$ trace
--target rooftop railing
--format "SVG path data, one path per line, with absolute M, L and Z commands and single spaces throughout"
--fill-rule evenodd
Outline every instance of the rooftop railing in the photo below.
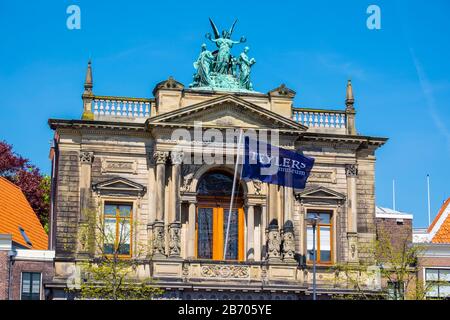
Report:
M 339 132 L 341 131 L 345 132 L 347 124 L 346 113 L 345 111 L 335 110 L 311 109 L 303 108 L 293 108 L 292 117 L 294 121 L 303 125 L 315 131 L 335 131 Z
M 115 97 L 113 96 L 94 96 L 92 100 L 92 111 L 96 120 L 123 121 L 143 122 L 150 117 L 153 99 L 143 98 Z M 347 115 L 345 111 L 337 110 L 314 109 L 302 108 L 293 108 L 292 113 L 292 119 L 296 122 L 308 127 L 312 131 L 326 131 L 340 133 L 345 133 L 347 128 Z
M 115 118 L 113 119 L 122 118 L 124 120 L 131 120 L 142 119 L 143 121 L 150 116 L 151 99 L 139 98 L 115 97 L 109 96 L 95 96 L 92 102 L 92 110 L 96 119 L 102 120 L 106 120 L 109 118 Z

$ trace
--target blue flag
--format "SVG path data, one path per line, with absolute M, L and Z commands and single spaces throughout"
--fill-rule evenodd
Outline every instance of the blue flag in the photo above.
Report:
M 242 179 L 257 179 L 261 181 L 282 186 L 291 187 L 298 189 L 304 189 L 311 170 L 314 164 L 315 159 L 303 155 L 289 150 L 280 148 L 261 142 L 249 139 L 247 136 L 245 139 L 245 148 L 242 175 Z

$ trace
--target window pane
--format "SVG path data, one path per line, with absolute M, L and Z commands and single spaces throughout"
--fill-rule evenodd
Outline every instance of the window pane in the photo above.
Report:
M 448 285 L 440 285 L 439 288 L 439 297 L 444 298 L 450 296 L 450 284 Z
M 118 249 L 119 254 L 123 254 L 128 255 L 130 254 L 130 248 L 131 240 L 130 242 L 131 236 L 131 229 L 130 222 L 127 218 L 126 220 L 122 219 L 120 222 L 119 227 L 119 237 L 118 241 L 119 251 Z
M 107 215 L 111 215 L 115 216 L 116 214 L 116 210 L 117 206 L 115 205 L 109 204 L 105 204 L 104 210 L 104 214 Z
M 219 196 L 230 196 L 233 189 L 233 176 L 231 175 L 220 172 L 214 172 L 206 174 L 202 177 L 199 183 L 197 191 L 198 195 Z M 242 189 L 240 184 L 235 185 L 235 196 L 242 196 Z
M 114 253 L 114 249 L 116 238 L 116 219 L 114 218 L 107 218 L 105 219 L 104 230 L 104 238 L 105 236 L 104 243 L 104 253 L 107 254 L 112 254 Z
M 313 228 L 311 227 L 307 227 L 307 260 L 313 260 Z M 317 242 L 316 244 L 316 255 L 317 253 Z M 316 232 L 316 236 L 317 238 L 317 234 Z
M 317 215 L 320 219 L 319 225 L 320 224 L 330 224 L 331 222 L 331 215 L 330 213 L 316 212 L 312 211 L 308 211 L 307 216 L 307 218 L 313 218 Z
M 440 269 L 439 272 L 439 280 L 442 281 L 449 281 L 450 283 L 450 269 Z
M 31 293 L 31 274 L 29 273 L 22 273 L 22 293 Z
M 233 209 L 230 219 L 230 225 L 229 229 L 228 242 L 226 256 L 226 260 L 238 260 L 238 211 Z M 229 208 L 228 210 L 224 210 L 224 243 L 226 240 L 226 235 L 227 229 Z
M 438 269 L 426 269 L 426 281 L 438 281 L 439 279 L 439 274 Z
M 41 283 L 40 282 L 41 274 L 39 273 L 33 273 L 32 276 L 32 294 L 31 299 L 34 300 L 40 300 L 40 287 Z
M 118 207 L 119 211 L 119 215 L 122 217 L 129 217 L 131 216 L 131 212 L 132 208 L 130 205 L 119 205 Z
M 429 297 L 438 297 L 438 287 L 437 285 L 433 285 L 429 287 L 428 286 L 428 290 L 426 294 Z
M 320 226 L 320 261 L 324 262 L 331 261 L 331 230 L 329 226 Z
M 40 291 L 40 277 L 41 277 L 40 273 L 33 273 L 32 276 L 32 292 L 35 293 L 39 293 Z
M 330 224 L 331 222 L 331 215 L 327 213 L 320 213 L 319 215 L 321 219 L 320 223 L 323 224 Z
M 201 258 L 212 259 L 212 250 L 213 228 L 213 208 L 198 208 L 198 225 L 197 254 L 200 259 Z

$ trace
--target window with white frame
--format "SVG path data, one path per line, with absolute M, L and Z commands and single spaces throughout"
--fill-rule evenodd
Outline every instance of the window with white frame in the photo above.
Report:
M 434 298 L 450 298 L 450 269 L 438 268 L 425 268 L 425 279 L 427 291 L 427 297 Z
M 21 300 L 40 300 L 41 290 L 41 273 L 35 272 L 22 272 L 21 295 Z

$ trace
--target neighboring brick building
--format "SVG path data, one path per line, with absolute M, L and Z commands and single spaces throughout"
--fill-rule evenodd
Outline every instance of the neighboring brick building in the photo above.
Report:
M 423 250 L 420 255 L 419 262 L 420 270 L 419 268 L 418 279 L 424 282 L 425 287 L 430 288 L 427 296 L 431 298 L 446 298 L 450 297 L 450 198 L 448 198 L 442 206 L 439 212 L 428 229 L 415 229 L 413 237 L 414 242 L 423 246 Z M 432 285 L 434 281 L 437 285 Z
M 50 298 L 51 293 L 45 290 L 45 283 L 50 281 L 53 276 L 53 267 L 54 251 L 48 251 L 48 240 L 47 235 L 34 212 L 20 189 L 9 181 L 0 177 L 0 300 L 39 299 L 43 299 Z
M 413 216 L 414 215 L 390 209 L 376 206 L 376 217 L 375 217 L 377 237 L 379 238 L 386 234 L 390 239 L 395 247 L 403 246 L 405 242 L 412 242 L 412 226 Z

